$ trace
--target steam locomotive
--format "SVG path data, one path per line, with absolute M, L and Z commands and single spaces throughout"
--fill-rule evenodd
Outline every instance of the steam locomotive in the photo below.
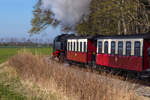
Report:
M 142 34 L 136 35 L 138 34 L 128 35 L 121 35 L 105 36 L 101 35 L 97 36 L 76 36 L 72 34 L 63 34 L 58 36 L 54 39 L 53 52 L 53 57 L 58 57 L 61 61 L 65 61 L 69 63 L 75 63 L 85 65 L 93 66 L 93 65 L 98 67 L 96 68 L 100 68 L 104 67 L 107 69 L 112 69 L 129 71 L 143 75 L 143 74 L 147 73 L 148 74 L 143 77 L 147 77 L 150 72 L 150 33 L 145 33 L 147 34 Z

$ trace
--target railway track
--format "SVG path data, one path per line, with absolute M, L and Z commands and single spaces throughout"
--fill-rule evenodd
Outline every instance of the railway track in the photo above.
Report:
M 134 90 L 136 94 L 140 96 L 144 96 L 144 100 L 150 100 L 150 81 L 146 81 L 138 79 L 134 79 L 132 76 L 132 78 L 128 77 L 130 78 L 125 78 L 125 77 L 118 75 L 120 76 L 116 75 L 118 76 L 112 74 L 112 73 L 101 72 L 95 68 L 93 69 L 80 66 L 74 65 L 69 65 L 68 63 L 64 62 L 65 63 L 61 63 L 65 67 L 73 68 L 73 69 L 88 73 L 90 73 L 98 75 L 102 78 L 108 78 L 106 79 L 110 78 L 110 80 L 117 81 L 121 83 L 127 85 L 128 83 L 128 86 L 132 86 L 128 88 L 133 88 L 134 85 Z M 50 63 L 59 63 L 57 60 L 52 60 L 48 58 L 50 57 L 47 57 L 46 60 Z M 107 77 L 108 76 L 110 77 Z

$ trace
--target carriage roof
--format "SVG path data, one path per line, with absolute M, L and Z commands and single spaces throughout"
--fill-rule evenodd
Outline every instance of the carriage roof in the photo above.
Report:
M 139 34 L 125 35 L 115 35 L 109 36 L 105 36 L 95 37 L 98 39 L 150 39 L 150 33 L 145 33 L 147 34 Z
M 79 36 L 72 34 L 64 34 L 57 36 L 55 40 L 63 41 L 69 39 L 91 39 L 95 40 L 100 39 L 139 39 L 137 38 L 142 39 L 150 39 L 150 33 L 145 33 L 143 34 L 137 34 L 123 35 L 112 35 L 106 36 L 108 35 L 102 35 L 88 36 Z

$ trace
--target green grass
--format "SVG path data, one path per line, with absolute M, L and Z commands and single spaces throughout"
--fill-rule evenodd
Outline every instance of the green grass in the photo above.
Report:
M 23 82 L 24 81 L 26 80 L 20 81 L 23 79 L 19 77 L 16 71 L 12 67 L 8 67 L 7 64 L 3 66 L 0 66 L 0 100 L 58 100 L 58 98 L 56 94 L 51 92 L 48 92 L 48 93 L 44 91 L 36 84 L 29 85 Z
M 23 85 L 23 83 L 22 83 L 20 78 L 11 72 L 12 69 L 7 68 L 7 66 L 0 66 L 0 100 L 43 100 L 43 96 L 45 96 L 45 94 L 45 92 L 43 95 L 43 92 L 39 90 L 34 89 L 32 90 L 30 86 L 30 88 Z M 17 47 L 19 48 L 15 47 L 0 47 L 0 64 L 8 60 L 9 58 L 10 57 L 16 55 L 18 51 L 24 50 L 24 49 L 33 53 L 34 54 L 46 55 L 50 55 L 52 53 L 52 49 L 51 47 L 49 48 L 23 48 Z M 47 97 L 52 98 L 49 100 L 57 100 L 57 96 L 55 94 L 51 93 L 47 94 L 46 95 Z M 35 92 L 36 93 L 39 92 L 39 96 L 38 93 L 36 96 Z
M 22 93 L 18 93 L 13 89 L 12 89 L 8 86 L 1 83 L 0 84 L 0 98 L 3 100 L 27 100 L 27 97 L 21 94 Z
M 50 98 L 50 100 L 58 100 L 56 95 L 53 93 L 46 93 L 41 90 L 40 89 L 37 85 L 36 88 L 33 88 L 31 85 L 30 87 L 26 85 L 22 85 L 24 84 L 20 81 L 20 78 L 12 74 L 9 70 L 9 67 L 7 70 L 3 71 L 4 70 L 4 66 L 3 69 L 0 70 L 4 72 L 0 72 L 0 100 L 47 100 L 42 98 Z
M 34 54 L 39 54 L 46 55 L 50 55 L 52 51 L 52 50 L 51 46 L 50 48 L 15 48 L 11 47 L 13 48 L 0 48 L 0 63 L 2 63 L 8 60 L 8 58 L 15 55 L 15 53 L 16 55 L 18 51 L 22 49 L 26 49 L 30 51 Z
M 21 83 L 19 79 L 19 78 L 12 74 L 11 75 L 11 70 L 7 69 L 6 71 L 5 67 L 7 66 L 0 66 L 1 70 L 0 68 L 0 100 L 27 100 L 27 96 L 24 95 L 26 94 L 22 92 L 22 93 L 16 90 L 20 88 L 22 84 Z

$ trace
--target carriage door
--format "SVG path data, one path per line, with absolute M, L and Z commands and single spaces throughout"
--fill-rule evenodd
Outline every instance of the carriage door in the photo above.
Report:
M 88 63 L 91 63 L 95 62 L 96 56 L 96 44 L 94 43 L 97 43 L 93 40 L 88 40 Z
M 144 69 L 146 69 L 150 68 L 150 40 L 144 40 Z

